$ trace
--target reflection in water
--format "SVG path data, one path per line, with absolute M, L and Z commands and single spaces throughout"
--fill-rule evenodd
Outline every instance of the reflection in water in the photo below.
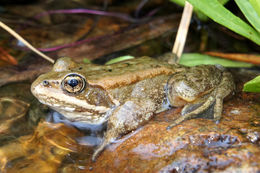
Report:
M 70 127 L 60 123 L 56 124 L 45 122 L 41 122 L 35 130 L 34 134 L 21 137 L 14 141 L 0 148 L 0 158 L 1 172 L 52 172 L 56 172 L 65 159 L 68 160 L 76 166 L 77 166 L 77 161 L 81 160 L 79 167 L 82 163 L 84 165 L 88 162 L 93 151 L 93 147 L 88 147 L 94 144 L 84 145 L 79 145 L 75 138 L 83 137 L 85 135 L 73 127 Z M 83 155 L 85 160 L 79 159 Z
M 63 123 L 67 125 L 72 126 L 78 129 L 82 132 L 84 132 L 85 136 L 84 137 L 80 137 L 76 139 L 79 144 L 83 145 L 92 146 L 96 146 L 100 144 L 102 140 L 103 134 L 104 129 L 105 131 L 106 125 L 106 124 L 97 125 L 93 124 L 90 124 L 82 122 L 72 122 L 68 120 L 61 114 L 57 112 L 53 112 L 48 115 L 46 120 L 49 122 L 58 123 Z

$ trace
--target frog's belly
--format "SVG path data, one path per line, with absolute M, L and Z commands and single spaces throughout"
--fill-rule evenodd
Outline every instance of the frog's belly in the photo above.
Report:
M 94 124 L 98 125 L 103 123 L 106 122 L 109 116 L 109 114 L 107 113 L 99 114 L 95 114 L 88 112 L 75 112 L 77 111 L 70 112 L 62 110 L 57 110 L 57 108 L 52 108 L 55 110 L 60 113 L 70 121 L 73 122 L 82 122 L 90 124 Z

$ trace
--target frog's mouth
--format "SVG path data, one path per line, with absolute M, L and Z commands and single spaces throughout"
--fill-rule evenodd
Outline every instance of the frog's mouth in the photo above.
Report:
M 62 110 L 70 112 L 73 111 L 78 110 L 78 112 L 85 112 L 83 111 L 89 112 L 98 113 L 98 114 L 107 112 L 107 111 L 111 109 L 109 107 L 93 105 L 88 103 L 86 100 L 82 100 L 78 98 L 63 94 L 62 91 L 59 91 L 55 89 L 42 87 L 39 85 L 32 88 L 32 92 L 35 97 L 42 103 L 47 105 L 53 108 L 64 109 Z
M 60 113 L 66 117 L 69 120 L 73 122 L 83 122 L 91 124 L 101 124 L 106 121 L 108 117 L 108 113 L 111 108 L 106 107 L 104 106 L 100 106 L 92 105 L 86 102 L 86 100 L 80 100 L 70 96 L 62 94 L 55 90 L 53 91 L 49 88 L 47 89 L 43 87 L 39 86 L 35 86 L 32 90 L 33 95 L 43 104 L 47 105 L 48 106 L 52 109 Z

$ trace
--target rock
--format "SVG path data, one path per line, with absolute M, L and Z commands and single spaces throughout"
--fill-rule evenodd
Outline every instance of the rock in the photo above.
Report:
M 258 101 L 260 94 L 247 94 L 247 97 L 240 98 L 239 94 L 226 102 L 225 101 L 223 117 L 218 125 L 211 120 L 199 118 L 186 121 L 169 130 L 165 130 L 170 123 L 161 120 L 169 119 L 170 115 L 175 116 L 178 111 L 167 113 L 162 113 L 158 115 L 149 123 L 143 127 L 119 140 L 118 142 L 109 146 L 99 157 L 96 162 L 89 165 L 93 170 L 86 170 L 83 172 L 140 172 L 144 173 L 153 172 L 254 172 L 256 173 L 260 171 L 260 159 L 259 134 L 260 130 L 259 119 L 260 106 Z

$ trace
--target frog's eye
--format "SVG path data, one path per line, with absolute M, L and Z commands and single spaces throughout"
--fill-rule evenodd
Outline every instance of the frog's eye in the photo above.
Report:
M 66 91 L 70 93 L 75 93 L 75 94 L 80 92 L 85 88 L 86 82 L 84 78 L 77 74 L 70 74 L 68 75 L 63 79 L 62 84 L 62 88 Z

